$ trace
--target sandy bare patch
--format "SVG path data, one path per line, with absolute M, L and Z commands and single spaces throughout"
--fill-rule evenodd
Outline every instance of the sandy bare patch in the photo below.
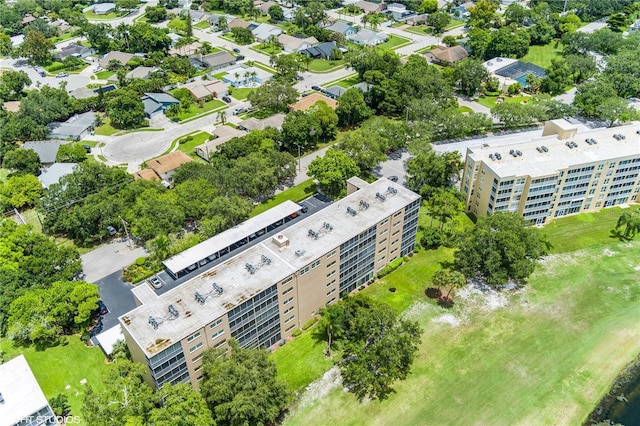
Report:
M 333 389 L 342 385 L 342 378 L 339 370 L 336 366 L 326 371 L 323 377 L 311 383 L 303 392 L 300 402 L 300 408 L 304 407 L 324 397 Z
M 468 286 L 460 290 L 456 294 L 456 299 L 464 304 L 465 308 L 471 307 L 475 307 L 484 312 L 491 312 L 503 308 L 508 304 L 509 300 L 506 294 L 496 290 L 480 280 L 473 279 Z
M 464 321 L 458 317 L 450 313 L 449 313 L 436 317 L 432 319 L 432 322 L 436 323 L 447 324 L 453 327 L 456 327 L 460 325 Z
M 401 314 L 401 318 L 408 320 L 415 320 L 423 316 L 429 310 L 433 309 L 432 305 L 430 305 L 423 301 L 416 301 L 406 310 Z
M 618 253 L 607 248 L 605 248 L 603 252 L 603 254 L 610 257 L 611 256 L 613 256 Z

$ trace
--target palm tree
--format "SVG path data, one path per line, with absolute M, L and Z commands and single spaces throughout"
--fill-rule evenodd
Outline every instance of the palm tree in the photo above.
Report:
M 225 112 L 224 110 L 217 113 L 217 120 L 220 121 L 224 126 L 226 119 L 226 110 Z
M 615 230 L 620 236 L 619 232 L 622 227 L 625 227 L 624 231 L 621 235 L 623 239 L 633 239 L 637 233 L 640 233 L 640 211 L 630 212 L 626 210 L 619 218 L 616 225 Z
M 448 269 L 442 269 L 435 272 L 432 278 L 432 282 L 435 287 L 442 289 L 448 288 L 447 294 L 443 298 L 444 301 L 450 301 L 450 295 L 453 290 L 463 288 L 466 284 L 466 279 L 462 273 Z

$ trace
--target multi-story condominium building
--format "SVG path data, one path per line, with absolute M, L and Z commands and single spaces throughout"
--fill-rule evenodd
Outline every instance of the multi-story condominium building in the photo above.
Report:
M 134 360 L 148 366 L 148 381 L 156 387 L 165 383 L 190 382 L 197 387 L 200 378 L 203 352 L 208 348 L 225 348 L 229 338 L 235 339 L 241 347 L 270 347 L 289 336 L 317 313 L 322 308 L 369 281 L 390 262 L 413 251 L 416 237 L 418 217 L 421 200 L 418 195 L 384 178 L 370 184 L 358 178 L 348 180 L 348 196 L 245 250 L 235 249 L 238 254 L 159 296 L 148 286 L 137 286 L 134 292 L 138 307 L 119 318 L 126 341 Z M 178 271 L 203 253 L 175 265 Z
M 499 211 L 517 212 L 525 218 L 537 224 L 543 224 L 555 218 L 577 213 L 598 210 L 602 208 L 637 201 L 640 190 L 640 123 L 634 123 L 621 127 L 597 129 L 579 132 L 562 119 L 546 123 L 542 138 L 512 145 L 492 146 L 490 142 L 479 148 L 467 149 L 465 164 L 460 188 L 466 199 L 466 210 L 477 216 Z

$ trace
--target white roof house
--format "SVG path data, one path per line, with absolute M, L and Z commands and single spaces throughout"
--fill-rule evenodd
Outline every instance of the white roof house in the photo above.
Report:
M 257 26 L 252 32 L 257 41 L 262 42 L 268 41 L 272 37 L 278 38 L 277 37 L 284 32 L 281 28 L 268 24 L 264 23 Z

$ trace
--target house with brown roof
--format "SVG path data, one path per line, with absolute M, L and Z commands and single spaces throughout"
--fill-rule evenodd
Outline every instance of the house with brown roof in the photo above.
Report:
M 173 47 L 168 51 L 169 55 L 174 56 L 189 56 L 197 54 L 199 50 L 202 46 L 202 44 L 198 42 L 194 42 L 178 47 Z
M 157 175 L 155 171 L 149 168 L 146 168 L 141 170 L 134 173 L 133 174 L 135 180 L 160 180 L 159 176 Z
M 278 4 L 272 1 L 263 1 L 257 0 L 259 1 L 254 1 L 254 7 L 256 7 L 260 10 L 263 15 L 268 15 L 269 13 L 268 11 L 271 6 L 277 5 Z
M 468 57 L 468 53 L 464 47 L 458 45 L 458 46 L 447 47 L 443 46 L 438 46 L 425 54 L 429 61 L 437 64 L 446 65 L 451 65 L 456 63 Z
M 313 93 L 308 96 L 302 98 L 297 102 L 288 106 L 291 111 L 306 111 L 318 102 L 320 101 L 324 102 L 331 108 L 335 110 L 337 108 L 338 102 L 320 93 Z
M 111 61 L 116 61 L 122 65 L 126 65 L 134 56 L 133 54 L 124 52 L 116 51 L 111 51 L 104 56 L 98 63 L 98 65 L 106 69 Z
M 268 127 L 272 127 L 281 130 L 286 114 L 280 113 L 263 119 L 258 119 L 254 117 L 251 117 L 238 123 L 238 128 L 242 130 L 248 131 L 257 130 L 263 130 Z
M 239 130 L 226 125 L 215 127 L 213 134 L 215 137 L 196 147 L 195 151 L 197 155 L 207 161 L 208 161 L 211 154 L 215 152 L 218 146 L 233 138 L 245 136 L 245 132 Z
M 228 22 L 228 27 L 229 29 L 237 27 L 244 28 L 248 28 L 251 24 L 248 22 L 244 20 L 237 18 L 236 18 Z
M 176 150 L 166 155 L 147 161 L 147 169 L 151 169 L 161 180 L 166 182 L 171 183 L 173 175 L 176 169 L 182 165 L 194 161 L 191 157 L 182 151 Z M 144 176 L 151 176 L 148 172 L 144 172 Z
M 377 12 L 381 12 L 386 9 L 386 5 L 383 3 L 377 3 L 366 1 L 360 1 L 355 5 L 366 14 L 371 13 Z
M 0 105 L 3 107 L 1 108 L 8 112 L 12 112 L 15 113 L 19 112 L 21 103 L 21 101 L 6 101 Z
M 223 82 L 216 80 L 212 81 L 206 80 L 198 80 L 186 84 L 181 87 L 188 90 L 195 101 L 207 101 L 216 98 L 220 98 L 228 95 L 229 91 L 227 86 Z
M 283 33 L 278 36 L 278 42 L 283 46 L 283 50 L 288 53 L 292 53 L 299 52 L 312 46 L 319 43 L 315 37 L 311 37 L 301 38 L 288 35 Z

